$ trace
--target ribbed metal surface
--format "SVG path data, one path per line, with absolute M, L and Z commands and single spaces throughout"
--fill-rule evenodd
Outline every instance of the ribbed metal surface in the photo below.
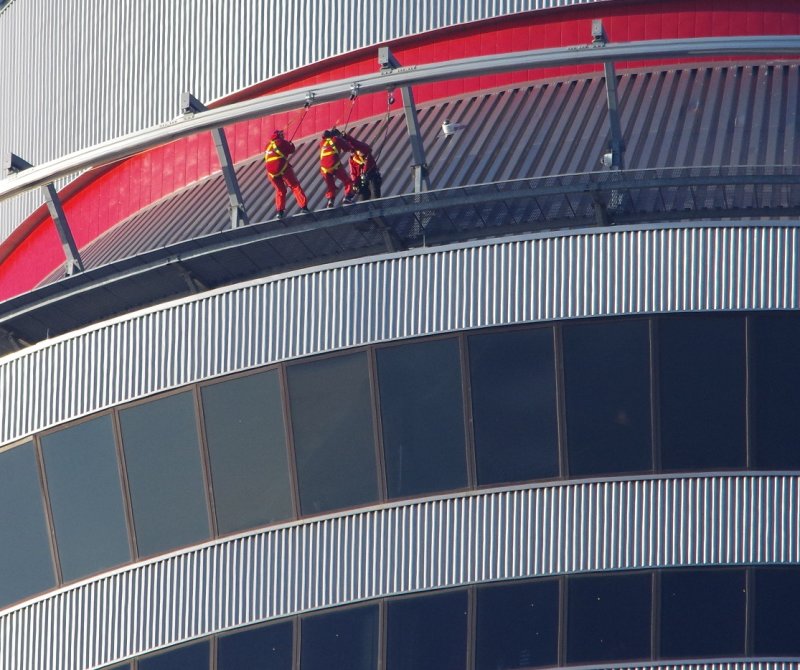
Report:
M 0 359 L 0 443 L 7 443 L 50 426 L 120 403 L 207 378 L 279 361 L 370 343 L 495 325 L 584 317 L 675 311 L 799 309 L 800 305 L 800 231 L 795 226 L 643 229 L 525 238 L 442 248 L 343 264 L 258 281 L 167 304 L 77 332 Z
M 621 75 L 619 80 L 627 168 L 636 169 L 688 166 L 800 165 L 800 135 L 792 121 L 800 107 L 800 66 L 795 64 L 769 65 L 763 64 L 637 71 Z M 608 137 L 604 81 L 599 77 L 582 77 L 573 81 L 544 82 L 512 89 L 452 99 L 421 107 L 419 115 L 433 187 L 450 188 L 492 182 L 596 171 Z M 95 267 L 174 242 L 224 230 L 230 225 L 224 183 L 219 173 L 131 217 L 80 251 L 86 267 Z M 408 167 L 412 161 L 403 115 L 397 112 L 389 120 L 374 118 L 355 124 L 350 130 L 379 151 L 384 196 L 400 195 L 414 190 Z M 237 174 L 251 222 L 269 220 L 274 214 L 274 192 L 264 174 L 262 158 L 239 164 Z M 299 141 L 293 165 L 308 195 L 311 209 L 324 207 L 324 188 L 318 169 L 317 138 Z M 440 125 L 444 119 L 456 120 L 465 126 L 454 139 L 443 141 Z M 726 206 L 737 206 L 737 191 L 731 187 Z M 765 97 L 767 110 L 756 111 L 754 101 Z M 527 210 L 535 215 L 537 205 L 531 201 Z M 48 278 L 63 277 L 63 267 Z M 653 190 L 652 196 L 657 201 L 662 195 Z M 294 203 L 290 197 L 289 211 L 293 213 Z
M 214 100 L 265 79 L 332 56 L 412 34 L 516 12 L 597 2 L 591 0 L 428 0 L 424 3 L 394 3 L 391 10 L 370 0 L 244 0 L 234 3 L 204 0 L 186 3 L 176 0 L 144 0 L 136 3 L 95 0 L 55 3 L 44 0 L 27 0 L 10 4 L 0 15 L 0 42 L 4 49 L 4 67 L 0 69 L 0 118 L 14 122 L 0 124 L 0 155 L 11 150 L 35 164 L 175 117 L 180 91 L 191 90 L 203 101 Z M 0 205 L 0 239 L 5 239 L 17 223 L 42 201 L 33 193 Z M 359 17 L 354 21 L 343 27 L 346 17 Z
M 715 476 L 625 481 L 608 481 L 534 487 L 439 499 L 379 508 L 253 533 L 120 570 L 55 593 L 0 615 L 0 669 L 5 670 L 83 670 L 230 628 L 302 612 L 372 598 L 481 582 L 577 572 L 696 565 L 797 563 L 800 558 L 799 478 L 795 476 Z

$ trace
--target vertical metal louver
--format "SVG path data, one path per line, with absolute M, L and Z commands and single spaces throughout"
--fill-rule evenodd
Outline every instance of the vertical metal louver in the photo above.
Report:
M 600 481 L 518 488 L 391 505 L 245 534 L 121 569 L 60 590 L 0 615 L 0 670 L 84 670 L 219 631 L 302 612 L 367 599 L 484 582 L 580 572 L 703 565 L 782 564 L 800 561 L 800 524 L 797 476 L 712 476 Z
M 586 317 L 692 311 L 799 309 L 800 305 L 799 230 L 793 226 L 691 227 L 540 236 L 452 247 L 347 263 L 258 281 L 153 308 L 38 345 L 0 360 L 0 445 L 45 428 L 111 406 L 204 379 L 288 359 L 389 340 L 506 324 Z

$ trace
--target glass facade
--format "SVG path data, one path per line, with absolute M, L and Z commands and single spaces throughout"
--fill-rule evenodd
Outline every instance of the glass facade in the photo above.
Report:
M 388 494 L 389 498 L 401 498 L 430 492 L 464 488 L 467 484 L 466 456 L 459 346 L 458 339 L 452 338 L 378 349 L 377 360 Z
M 29 442 L 14 448 L 0 453 L 0 548 L 0 576 L 0 607 L 54 586 L 56 581 L 49 545 L 47 524 L 33 442 Z
M 472 406 L 477 474 L 477 484 L 484 485 L 553 477 L 559 475 L 556 399 L 556 373 L 554 361 L 554 329 L 548 327 L 469 336 Z
M 800 592 L 800 566 L 740 568 L 695 568 L 577 575 L 496 583 L 379 600 L 371 603 L 301 615 L 217 636 L 211 646 L 207 640 L 141 658 L 138 667 L 144 670 L 171 668 L 234 670 L 261 668 L 269 670 L 352 668 L 359 670 L 459 670 L 468 666 L 480 670 L 504 670 L 571 665 L 624 667 L 653 661 L 680 664 L 680 659 L 744 659 L 749 644 L 755 656 L 792 658 L 800 654 L 800 619 L 797 615 Z M 746 584 L 753 583 L 755 598 L 746 597 Z
M 459 670 L 466 667 L 468 616 L 468 595 L 466 591 L 454 591 L 390 601 L 387 607 L 387 670 Z
M 377 499 L 378 491 L 369 372 L 365 353 L 357 353 L 290 366 L 287 370 L 301 508 L 305 515 L 367 503 Z
M 650 364 L 648 322 L 643 320 L 614 321 L 569 325 L 563 326 L 563 340 L 569 473 L 573 476 L 628 472 L 646 472 L 652 468 L 650 396 Z
M 661 658 L 690 658 L 735 656 L 744 654 L 746 590 L 744 569 L 701 569 L 668 571 L 661 574 Z
M 185 392 L 144 403 L 120 411 L 121 432 L 130 490 L 134 526 L 140 555 L 147 556 L 199 542 L 209 537 L 210 532 L 193 393 Z
M 416 495 L 534 481 L 649 472 L 715 472 L 729 470 L 792 470 L 799 465 L 795 406 L 800 400 L 795 382 L 800 375 L 800 317 L 799 313 L 740 315 L 684 315 L 503 328 L 370 348 L 281 365 L 211 382 L 119 408 L 50 431 L 0 454 L 9 483 L 0 492 L 15 502 L 0 511 L 0 538 L 20 536 L 0 559 L 6 572 L 20 579 L 4 580 L 5 602 L 127 562 L 230 533 L 290 519 Z
M 277 369 L 203 387 L 201 392 L 218 530 L 223 534 L 290 518 L 293 512 L 279 376 Z
M 120 476 L 111 416 L 105 415 L 41 437 L 41 446 L 63 580 L 69 581 L 129 561 L 131 557 Z

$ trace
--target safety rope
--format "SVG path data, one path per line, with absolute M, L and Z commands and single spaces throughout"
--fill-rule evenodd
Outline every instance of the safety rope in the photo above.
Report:
M 386 143 L 387 138 L 388 134 L 389 122 L 391 106 L 395 101 L 393 94 L 389 91 L 387 98 L 387 109 L 386 116 L 384 122 L 384 135 L 375 157 L 376 163 L 377 163 L 383 148 Z
M 289 139 L 289 142 L 292 142 L 297 132 L 301 126 L 304 119 L 310 107 L 311 102 L 307 100 L 304 105 L 304 109 Z
M 344 134 L 346 134 L 349 123 L 351 116 L 353 110 L 357 99 L 358 93 L 358 84 L 354 84 L 351 88 L 350 103 L 350 107 L 348 111 L 344 126 Z

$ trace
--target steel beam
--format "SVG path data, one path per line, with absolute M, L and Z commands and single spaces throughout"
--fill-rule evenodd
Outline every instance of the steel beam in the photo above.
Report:
M 414 177 L 414 193 L 430 190 L 428 171 L 423 142 L 418 120 L 412 89 L 410 85 L 401 85 L 400 88 L 406 122 L 412 153 L 412 169 Z M 378 60 L 381 67 L 381 73 L 389 73 L 402 66 L 392 53 L 389 47 L 380 47 L 378 54 Z
M 615 65 L 613 61 L 605 60 L 603 64 L 607 99 L 608 117 L 610 129 L 609 149 L 611 156 L 611 160 L 602 162 L 606 167 L 616 170 L 624 170 L 624 144 L 621 127 Z M 607 47 L 608 41 L 602 21 L 597 19 L 592 21 L 592 45 L 596 47 Z
M 50 215 L 56 229 L 65 257 L 65 276 L 70 276 L 78 272 L 82 272 L 84 268 L 76 243 L 70 229 L 59 197 L 53 183 L 48 183 L 40 187 Z M 32 165 L 17 155 L 10 153 L 7 158 L 6 171 L 12 175 L 32 168 Z
M 599 47 L 584 44 L 575 46 L 483 56 L 429 64 L 400 67 L 377 73 L 320 84 L 235 103 L 195 114 L 190 118 L 182 116 L 154 127 L 142 130 L 77 151 L 0 181 L 0 201 L 84 169 L 108 164 L 177 139 L 233 123 L 299 108 L 305 103 L 309 93 L 313 93 L 315 103 L 323 103 L 350 97 L 354 83 L 359 85 L 360 94 L 377 92 L 398 87 L 517 70 L 579 65 L 623 60 L 642 61 L 662 59 L 708 58 L 717 56 L 800 55 L 800 35 L 781 36 L 698 38 L 617 43 Z
M 235 172 L 228 143 L 222 126 L 210 130 L 212 136 L 228 194 L 230 219 L 232 228 L 247 225 L 249 221 L 241 192 Z M 199 112 L 204 112 L 208 110 L 205 105 L 189 92 L 182 92 L 180 100 L 181 111 L 185 115 L 192 115 Z

